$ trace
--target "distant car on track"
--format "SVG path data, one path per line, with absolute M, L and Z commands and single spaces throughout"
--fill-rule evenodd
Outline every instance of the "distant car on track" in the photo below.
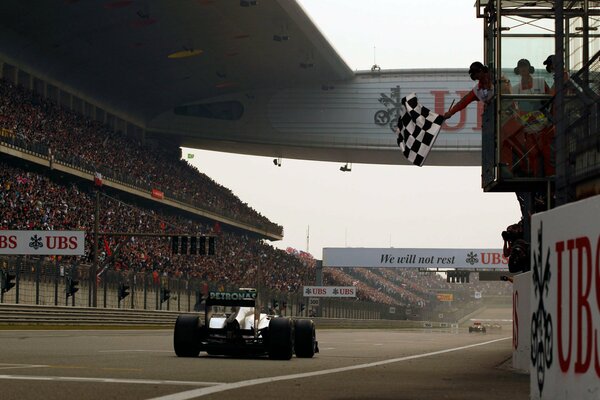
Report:
M 486 333 L 486 327 L 481 324 L 481 322 L 474 322 L 472 326 L 469 327 L 469 333 L 477 332 L 480 333 Z
M 256 289 L 241 289 L 236 292 L 210 292 L 205 300 L 205 317 L 203 322 L 198 315 L 180 315 L 175 323 L 174 336 L 174 350 L 178 357 L 197 357 L 202 350 L 211 355 L 240 355 L 267 356 L 272 359 L 289 360 L 294 353 L 300 358 L 312 358 L 318 351 L 314 322 L 309 319 L 295 319 L 259 313 L 256 307 Z
M 484 329 L 485 327 L 486 331 L 494 332 L 501 331 L 503 326 L 497 323 L 487 323 L 485 324 L 484 325 Z

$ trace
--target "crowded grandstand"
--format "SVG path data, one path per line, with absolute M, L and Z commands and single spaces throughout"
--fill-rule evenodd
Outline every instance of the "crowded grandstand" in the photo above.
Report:
M 179 149 L 145 146 L 108 127 L 60 106 L 27 89 L 2 80 L 0 84 L 0 125 L 2 142 L 77 168 L 99 172 L 106 178 L 125 179 L 141 192 L 157 187 L 167 195 L 191 206 L 263 229 L 281 233 L 282 229 L 242 201 L 233 193 L 180 158 Z M 213 285 L 254 286 L 257 281 L 257 265 L 261 267 L 265 286 L 270 290 L 295 294 L 305 285 L 315 284 L 316 261 L 310 254 L 293 249 L 279 250 L 255 233 L 152 202 L 115 190 L 102 196 L 100 222 L 103 231 L 153 233 L 187 232 L 215 235 L 219 238 L 215 257 L 172 254 L 168 240 L 163 237 L 129 238 L 117 254 L 112 255 L 118 245 L 116 237 L 103 236 L 98 256 L 100 261 L 108 260 L 110 270 L 150 274 L 154 276 L 201 280 Z M 94 219 L 94 194 L 97 190 L 109 192 L 91 182 L 13 157 L 3 155 L 0 164 L 0 230 L 82 230 L 87 232 L 86 256 L 77 260 L 66 258 L 61 262 L 91 263 L 93 259 L 91 242 Z M 440 275 L 409 270 L 353 268 L 325 268 L 324 284 L 356 286 L 359 301 L 416 309 L 434 309 L 437 305 L 436 292 L 447 290 L 454 292 L 457 303 L 472 303 L 474 291 L 493 296 L 507 296 L 510 292 L 509 285 L 485 284 L 473 279 L 471 284 L 451 285 Z

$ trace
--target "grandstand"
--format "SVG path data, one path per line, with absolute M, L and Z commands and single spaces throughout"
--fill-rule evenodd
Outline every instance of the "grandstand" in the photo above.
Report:
M 17 87 L 4 80 L 0 82 L 1 114 L 0 128 L 4 133 L 1 138 L 4 143 L 29 150 L 42 157 L 51 158 L 52 162 L 63 162 L 75 168 L 101 173 L 104 178 L 112 178 L 128 182 L 139 191 L 160 190 L 166 197 L 175 199 L 213 214 L 222 221 L 235 220 L 278 236 L 282 236 L 282 227 L 276 225 L 237 198 L 230 190 L 220 185 L 185 162 L 180 160 L 178 148 L 151 148 L 140 144 L 88 118 L 83 117 L 21 87 Z
M 444 93 L 458 93 L 467 83 L 463 71 L 376 71 L 352 72 L 295 2 L 264 2 L 260 6 L 261 13 L 223 2 L 208 2 L 170 7 L 156 5 L 156 15 L 169 15 L 157 27 L 163 43 L 145 47 L 156 35 L 141 22 L 129 2 L 106 3 L 99 11 L 97 5 L 69 2 L 59 5 L 61 17 L 72 21 L 55 32 L 56 20 L 45 18 L 50 4 L 40 4 L 23 18 L 12 18 L 21 5 L 9 0 L 0 7 L 0 76 L 0 229 L 86 230 L 86 256 L 60 259 L 66 265 L 90 265 L 94 259 L 92 234 L 95 192 L 101 190 L 100 225 L 103 231 L 154 233 L 187 232 L 219 236 L 216 257 L 172 255 L 167 239 L 155 237 L 129 239 L 121 247 L 113 236 L 100 239 L 99 262 L 108 262 L 110 271 L 199 280 L 215 285 L 254 286 L 259 264 L 268 290 L 297 294 L 303 285 L 315 284 L 315 260 L 304 252 L 278 250 L 266 241 L 282 239 L 284 228 L 259 213 L 229 190 L 181 159 L 180 144 L 252 154 L 280 154 L 288 157 L 383 162 L 398 162 L 396 145 L 389 132 L 394 121 L 374 122 L 374 115 L 393 117 L 393 101 L 402 91 L 425 90 L 423 99 L 439 107 L 445 102 Z M 449 289 L 439 276 L 403 271 L 382 271 L 356 268 L 344 270 L 325 269 L 326 283 L 357 286 L 359 301 L 415 309 L 435 309 L 435 290 Z M 173 34 L 180 18 L 197 15 L 205 22 L 189 27 L 202 37 L 203 28 L 220 37 L 209 27 L 222 23 L 206 17 L 217 10 L 238 32 L 205 51 L 214 60 L 197 67 L 198 75 L 191 76 L 185 62 L 199 52 L 165 52 L 166 43 L 181 45 Z M 479 124 L 473 108 L 462 123 L 437 141 L 439 151 L 430 161 L 439 165 L 478 165 Z M 290 21 L 288 27 L 295 43 L 312 59 L 296 61 L 297 49 L 261 41 L 252 52 L 230 50 L 244 39 L 262 36 L 271 29 L 262 22 L 264 13 Z M 333 110 L 315 126 L 311 109 L 317 101 L 322 109 L 337 110 L 348 105 L 348 96 L 359 101 L 352 105 L 356 122 Z M 114 18 L 123 18 L 132 13 L 137 17 L 128 27 L 138 36 L 135 48 L 144 55 L 133 54 L 126 40 L 129 36 L 109 22 Z M 236 68 L 214 71 L 216 61 L 230 57 Z M 95 47 L 93 53 L 76 40 L 83 29 Z M 24 51 L 30 41 L 38 43 L 45 51 Z M 253 66 L 253 75 L 237 69 L 241 64 Z M 120 68 L 111 57 L 116 54 L 129 68 Z M 102 188 L 94 186 L 94 176 L 101 176 Z M 273 61 L 272 65 L 262 65 L 265 58 Z M 465 287 L 465 300 L 473 286 Z M 342 127 L 333 133 L 328 127 Z
M 75 168 L 84 166 L 95 171 L 102 171 L 104 177 L 129 175 L 134 177 L 134 185 L 140 192 L 149 187 L 160 187 L 170 194 L 189 193 L 189 205 L 200 204 L 217 214 L 231 212 L 228 217 L 241 220 L 253 227 L 272 223 L 246 205 L 227 189 L 219 185 L 175 156 L 160 149 L 149 149 L 124 137 L 104 126 L 61 107 L 23 88 L 0 81 L 0 126 L 5 134 L 0 139 L 3 145 L 45 156 L 51 153 L 54 163 L 62 162 Z M 171 255 L 168 240 L 156 238 L 130 239 L 111 264 L 113 270 L 140 273 L 157 273 L 161 276 L 195 278 L 216 284 L 223 283 L 250 287 L 256 283 L 256 266 L 260 264 L 263 269 L 266 287 L 283 292 L 296 292 L 304 285 L 315 283 L 315 262 L 310 255 L 290 249 L 283 251 L 263 242 L 261 236 L 187 212 L 117 190 L 111 190 L 110 195 L 103 200 L 100 224 L 105 231 L 166 232 L 192 232 L 221 235 L 216 257 Z M 0 229 L 79 230 L 92 231 L 94 205 L 93 194 L 96 189 L 91 181 L 57 171 L 49 165 L 40 165 L 3 153 L 0 166 L 0 208 L 1 212 Z M 327 270 L 325 275 L 328 283 L 340 285 L 357 285 L 360 300 L 390 305 L 424 307 L 429 303 L 433 292 L 415 283 L 415 276 L 406 275 L 402 272 L 380 271 L 357 268 L 351 271 Z M 116 246 L 115 238 L 107 237 L 102 240 L 101 262 Z M 87 235 L 86 256 L 81 260 L 62 260 L 66 262 L 91 263 L 91 235 Z M 426 279 L 424 285 L 435 285 Z
M 290 249 L 282 252 L 262 240 L 278 238 L 283 229 L 255 211 L 231 192 L 182 160 L 177 149 L 150 147 L 137 142 L 105 125 L 67 109 L 32 91 L 0 79 L 0 145 L 3 149 L 0 165 L 0 208 L 1 212 L 0 229 L 81 230 L 91 232 L 93 224 L 94 194 L 93 173 L 82 175 L 66 173 L 57 166 L 68 167 L 75 171 L 100 172 L 106 185 L 101 189 L 110 195 L 103 198 L 100 224 L 105 231 L 165 232 L 195 232 L 199 234 L 219 234 L 219 242 L 216 257 L 171 255 L 168 241 L 160 238 L 131 238 L 109 265 L 115 271 L 155 274 L 160 276 L 202 280 L 217 286 L 223 284 L 255 286 L 257 266 L 263 268 L 265 284 L 269 289 L 286 293 L 298 292 L 303 285 L 314 284 L 316 263 L 310 255 Z M 408 272 L 376 271 L 363 268 L 354 268 L 347 271 L 329 269 L 325 271 L 326 282 L 337 285 L 357 285 L 359 299 L 368 302 L 421 309 L 434 306 L 435 293 L 432 288 L 438 289 L 447 285 L 435 276 L 430 279 Z M 167 207 L 161 200 L 142 195 L 157 187 L 169 198 L 177 199 L 180 207 Z M 104 261 L 117 245 L 114 237 L 102 238 L 100 260 Z M 62 260 L 66 262 L 90 263 L 93 258 L 91 242 L 92 236 L 87 234 L 86 256 L 79 260 Z M 117 182 L 128 181 L 129 191 L 119 190 L 119 185 L 110 186 L 111 179 Z M 32 162 L 24 154 L 40 158 L 42 162 Z M 188 210 L 202 210 L 197 213 Z

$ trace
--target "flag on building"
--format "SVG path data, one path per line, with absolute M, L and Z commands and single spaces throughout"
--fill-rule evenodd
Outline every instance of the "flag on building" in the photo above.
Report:
M 94 182 L 95 186 L 102 186 L 103 182 L 102 178 L 102 174 L 98 172 L 95 172 L 94 175 Z
M 419 166 L 423 165 L 436 139 L 444 120 L 443 116 L 430 111 L 430 110 L 419 103 L 415 93 L 413 93 L 401 99 L 400 115 L 398 125 L 399 129 L 397 143 L 406 158 L 413 164 Z

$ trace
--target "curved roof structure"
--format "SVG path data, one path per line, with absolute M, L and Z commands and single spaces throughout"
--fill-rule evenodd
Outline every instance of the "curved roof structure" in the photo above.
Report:
M 0 4 L 0 59 L 142 129 L 146 135 L 186 146 L 250 154 L 348 162 L 405 163 L 398 151 L 389 127 L 394 119 L 394 96 L 415 90 L 432 108 L 441 109 L 470 86 L 461 72 L 453 71 L 430 71 L 412 72 L 392 71 L 353 73 L 295 0 L 202 0 L 152 2 L 127 0 L 86 1 L 80 0 L 3 0 Z M 480 142 L 475 113 L 473 109 L 452 136 L 441 135 L 428 163 L 439 165 L 475 165 L 479 163 Z

